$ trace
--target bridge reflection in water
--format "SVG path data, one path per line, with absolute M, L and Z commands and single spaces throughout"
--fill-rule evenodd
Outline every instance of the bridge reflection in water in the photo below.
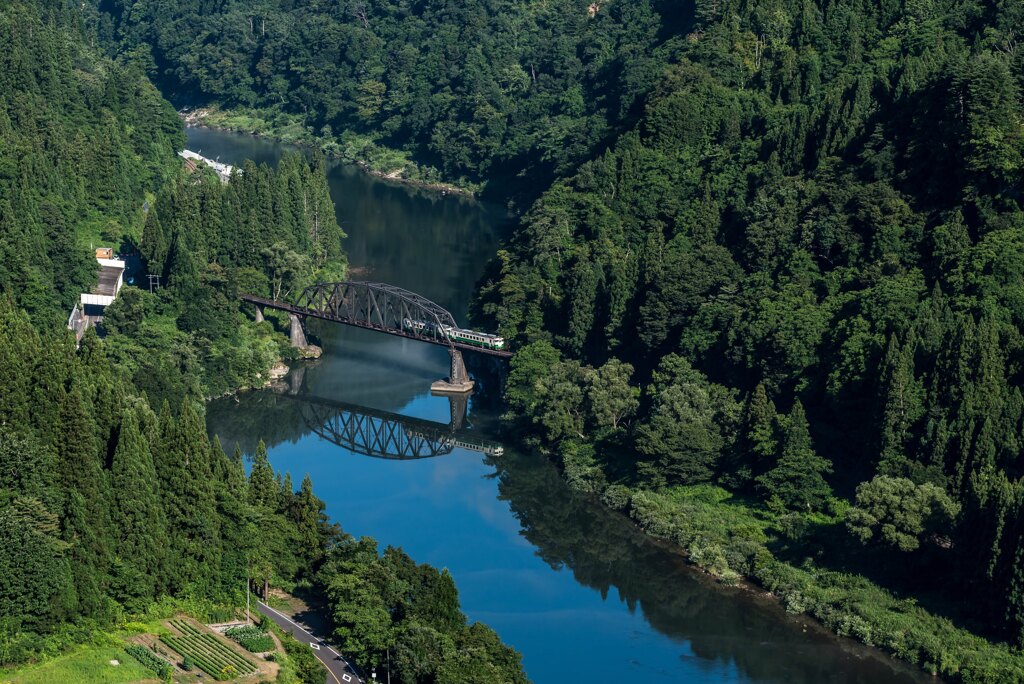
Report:
M 286 393 L 281 395 L 301 402 L 300 411 L 307 428 L 323 439 L 356 454 L 390 460 L 410 460 L 430 458 L 447 455 L 459 448 L 494 456 L 501 455 L 504 450 L 501 444 L 479 438 L 463 428 L 466 405 L 466 396 L 450 396 L 451 422 L 447 424 L 411 417 L 358 405 L 301 394 Z

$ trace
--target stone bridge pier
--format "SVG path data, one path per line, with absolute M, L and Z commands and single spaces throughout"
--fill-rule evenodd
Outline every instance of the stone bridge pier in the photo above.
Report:
M 289 313 L 290 327 L 290 339 L 292 347 L 301 348 L 306 348 L 308 344 L 300 317 L 293 313 Z
M 447 393 L 469 393 L 473 388 L 475 383 L 469 376 L 465 366 L 461 351 L 451 346 L 449 350 L 451 361 L 450 376 L 445 380 L 441 380 L 434 382 L 431 387 L 432 392 Z

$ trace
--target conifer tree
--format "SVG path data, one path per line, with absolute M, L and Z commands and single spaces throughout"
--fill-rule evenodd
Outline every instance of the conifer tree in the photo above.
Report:
M 797 399 L 787 420 L 781 452 L 775 466 L 757 480 L 763 494 L 768 498 L 776 498 L 789 510 L 808 511 L 820 509 L 832 492 L 823 476 L 832 470 L 830 462 L 813 451 L 808 424 L 801 402 Z
M 243 473 L 244 475 L 243 454 L 240 446 L 237 442 L 232 453 L 231 458 L 232 463 L 237 466 L 242 468 Z M 218 442 L 219 444 L 219 437 Z
M 895 336 L 891 337 L 882 370 L 883 414 L 881 422 L 881 454 L 878 469 L 879 475 L 902 476 L 908 472 L 906 445 L 909 440 L 912 425 L 924 415 L 923 388 L 914 373 L 914 356 L 917 345 L 916 337 L 912 334 L 902 348 L 896 340 Z
M 119 411 L 121 394 L 116 383 L 110 373 L 110 361 L 100 340 L 95 327 L 89 327 L 80 343 L 79 357 L 84 398 L 91 407 L 99 431 L 97 436 L 100 444 L 106 444 L 111 438 Z
M 247 560 L 256 541 L 247 531 L 251 520 L 251 510 L 246 501 L 247 485 L 243 466 L 224 454 L 219 438 L 215 436 L 211 449 L 212 468 L 216 485 L 215 491 L 220 535 L 223 546 L 221 561 L 221 586 L 229 595 L 240 591 L 247 573 Z
M 71 567 L 68 557 L 70 544 L 61 540 L 57 515 L 48 509 L 39 498 L 32 497 L 20 497 L 0 505 L 0 569 L 0 622 L 6 625 L 19 624 L 26 629 L 44 631 L 54 628 L 60 621 L 70 617 L 77 606 Z M 87 594 L 92 585 L 83 588 Z
M 745 453 L 738 454 L 741 461 L 750 464 L 742 467 L 746 469 L 747 475 L 743 481 L 749 483 L 749 478 L 756 478 L 763 474 L 772 464 L 778 449 L 777 428 L 778 417 L 775 405 L 768 396 L 764 383 L 760 381 L 748 399 L 744 424 L 742 451 L 749 451 L 749 455 Z
M 286 511 L 291 503 L 291 499 L 295 496 L 295 492 L 290 473 L 286 472 L 280 482 L 280 487 L 278 500 L 279 502 L 279 507 L 281 511 Z
M 174 233 L 167 259 L 167 264 L 164 273 L 164 277 L 168 285 L 186 291 L 198 283 L 198 268 L 190 245 L 185 233 L 185 229 L 180 229 Z
M 114 585 L 121 599 L 130 607 L 138 607 L 140 602 L 152 598 L 163 586 L 168 560 L 166 553 L 168 532 L 164 511 L 161 504 L 159 486 L 150 445 L 140 428 L 136 410 L 128 410 L 124 413 L 111 466 L 111 481 L 113 497 L 113 526 L 116 531 L 116 545 L 118 562 L 115 568 Z
M 109 568 L 101 565 L 98 550 L 102 541 L 98 532 L 89 524 L 86 512 L 87 501 L 78 491 L 71 491 L 66 496 L 63 510 L 61 514 L 62 532 L 61 538 L 69 549 L 67 556 L 70 562 L 73 591 L 72 613 L 92 617 L 98 617 L 103 607 L 103 594 L 107 579 L 106 573 Z
M 112 559 L 112 548 L 108 486 L 96 443 L 96 426 L 90 418 L 77 385 L 65 394 L 60 407 L 60 429 L 55 447 L 57 455 L 56 470 L 58 483 L 64 493 L 63 528 L 63 539 L 72 545 L 70 554 L 80 610 L 87 615 L 96 615 L 102 606 L 102 598 Z
M 307 473 L 302 481 L 299 491 L 293 495 L 290 505 L 287 510 L 287 517 L 293 529 L 297 548 L 301 550 L 305 559 L 304 566 L 312 569 L 322 557 L 325 538 L 338 534 L 337 527 L 328 522 L 325 503 L 314 494 L 312 480 Z
M 309 232 L 309 240 L 313 247 L 314 261 L 315 266 L 321 267 L 327 259 L 336 259 L 343 256 L 340 240 L 346 236 L 338 224 L 333 202 L 330 196 L 326 170 L 326 161 L 323 154 L 315 153 L 313 159 L 312 165 L 306 177 L 304 197 L 308 197 L 306 204 L 307 223 Z
M 264 441 L 260 440 L 256 450 L 249 478 L 249 503 L 257 508 L 268 511 L 273 511 L 277 509 L 280 489 L 273 470 L 269 463 L 267 451 Z
M 204 423 L 193 408 L 190 401 L 185 399 L 177 421 L 172 417 L 166 403 L 161 413 L 161 447 L 154 459 L 162 493 L 169 531 L 169 554 L 173 561 L 169 567 L 170 586 L 177 592 L 191 586 L 204 595 L 209 589 L 207 582 L 216 577 L 216 572 L 220 565 L 220 549 L 208 443 Z
M 38 333 L 32 326 L 27 315 L 22 311 L 15 308 L 9 296 L 0 295 L 0 386 L 3 390 L 0 394 L 0 413 L 9 425 L 30 425 L 29 415 L 34 413 L 31 397 L 33 392 L 32 377 L 27 366 L 35 351 L 42 349 Z
M 163 273 L 164 265 L 168 251 L 167 238 L 160 220 L 158 210 L 155 206 L 147 214 L 140 245 L 140 250 L 146 262 L 148 273 L 159 274 Z

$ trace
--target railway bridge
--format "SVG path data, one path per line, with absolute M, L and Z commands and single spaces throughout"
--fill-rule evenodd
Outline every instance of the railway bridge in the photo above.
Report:
M 301 347 L 307 345 L 303 324 L 306 318 L 320 319 L 447 347 L 451 358 L 451 371 L 448 380 L 433 383 L 432 390 L 442 392 L 469 392 L 474 385 L 465 368 L 461 352 L 468 351 L 504 358 L 512 357 L 501 337 L 459 327 L 451 313 L 439 305 L 413 292 L 385 283 L 362 281 L 342 281 L 316 284 L 303 290 L 292 303 L 248 294 L 240 295 L 241 299 L 256 306 L 256 320 L 262 320 L 264 309 L 268 307 L 287 312 L 291 322 L 291 339 L 293 346 Z

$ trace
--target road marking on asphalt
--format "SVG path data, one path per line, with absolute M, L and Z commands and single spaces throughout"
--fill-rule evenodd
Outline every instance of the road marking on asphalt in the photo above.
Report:
M 310 647 L 315 650 L 320 650 L 320 645 L 312 643 L 309 643 Z
M 274 613 L 293 625 L 304 634 L 311 638 L 316 638 L 287 616 L 266 604 L 257 600 L 257 604 Z M 325 669 L 338 684 L 341 684 L 341 680 L 325 665 Z M 349 678 L 344 681 L 351 681 Z M 344 675 L 343 676 L 348 677 L 348 675 Z M 313 646 L 312 642 L 310 645 Z

